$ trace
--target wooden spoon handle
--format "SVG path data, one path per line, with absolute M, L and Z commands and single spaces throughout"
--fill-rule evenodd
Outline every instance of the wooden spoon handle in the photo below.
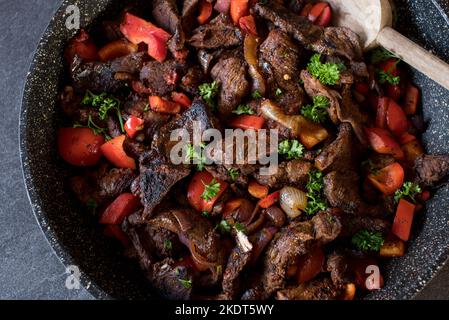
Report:
M 401 59 L 444 87 L 449 90 L 449 65 L 440 59 L 396 31 L 390 27 L 386 27 L 377 35 L 377 42 L 386 49 L 398 55 Z

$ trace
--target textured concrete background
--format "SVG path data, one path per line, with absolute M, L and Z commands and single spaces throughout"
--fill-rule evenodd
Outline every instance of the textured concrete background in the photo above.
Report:
M 48 22 L 59 4 L 60 0 L 0 0 L 0 142 L 0 161 L 1 165 L 0 176 L 0 299 L 93 299 L 86 290 L 68 290 L 65 286 L 66 275 L 64 267 L 55 256 L 38 226 L 32 213 L 23 184 L 18 151 L 18 123 L 22 90 L 34 50 Z M 418 297 L 422 299 L 449 299 L 449 267 L 447 264 L 435 279 L 426 287 Z

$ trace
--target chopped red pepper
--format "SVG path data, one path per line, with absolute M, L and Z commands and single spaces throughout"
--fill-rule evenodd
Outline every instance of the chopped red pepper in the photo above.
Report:
M 400 137 L 407 131 L 408 127 L 408 121 L 406 115 L 402 109 L 394 100 L 389 100 L 386 116 L 387 123 L 388 127 L 392 133 L 396 136 Z
M 150 96 L 149 99 L 150 108 L 154 111 L 162 113 L 173 114 L 178 114 L 181 110 L 181 105 L 177 103 L 169 101 L 163 98 L 156 96 Z
M 255 20 L 253 16 L 251 15 L 250 15 L 240 18 L 239 23 L 240 28 L 245 32 L 249 34 L 251 34 L 255 36 L 258 36 L 257 28 Z
M 393 155 L 396 159 L 404 159 L 404 153 L 398 143 L 394 139 L 388 131 L 383 129 L 377 128 L 365 128 L 365 132 L 370 143 L 373 149 L 377 152 L 381 154 L 389 154 Z
M 87 32 L 83 29 L 81 29 L 78 35 L 71 40 L 70 41 L 68 46 L 65 51 L 64 55 L 67 63 L 71 64 L 75 55 L 79 56 L 79 57 L 85 61 L 93 61 L 98 60 L 99 56 L 98 55 L 98 50 L 94 43 Z
M 126 137 L 125 135 L 121 135 L 107 142 L 101 146 L 101 150 L 103 154 L 111 163 L 120 168 L 136 169 L 136 165 L 135 160 L 129 157 L 125 152 L 123 148 L 123 143 Z
M 133 115 L 131 115 L 125 124 L 125 130 L 130 138 L 134 138 L 137 132 L 140 131 L 144 128 L 144 120 Z
M 399 163 L 394 163 L 382 169 L 377 172 L 369 174 L 368 178 L 372 184 L 384 194 L 387 195 L 391 195 L 395 193 L 403 184 L 405 175 L 404 170 Z
M 265 198 L 259 201 L 258 206 L 262 208 L 266 209 L 270 207 L 276 203 L 278 201 L 279 201 L 280 192 L 278 191 L 269 195 Z
M 188 201 L 191 206 L 195 209 L 200 212 L 211 212 L 215 203 L 220 197 L 228 187 L 228 184 L 218 179 L 214 179 L 220 186 L 220 188 L 216 195 L 208 200 L 201 198 L 204 192 L 207 185 L 211 184 L 214 178 L 211 174 L 206 171 L 201 172 L 197 172 L 193 177 L 188 187 L 187 196 Z
M 409 240 L 415 209 L 415 205 L 403 199 L 400 199 L 397 209 L 395 218 L 392 227 L 392 233 L 402 240 L 407 241 Z
M 378 99 L 378 100 L 376 116 L 376 119 L 375 123 L 376 127 L 383 129 L 387 129 L 387 120 L 386 118 L 388 107 L 390 100 L 388 97 L 382 97 Z
M 180 104 L 184 109 L 190 107 L 192 103 L 191 99 L 186 95 L 184 93 L 176 92 L 172 92 L 171 97 L 174 102 Z
M 236 117 L 230 121 L 230 126 L 233 128 L 239 128 L 243 130 L 253 129 L 254 130 L 258 130 L 262 128 L 266 120 L 262 117 L 250 115 L 242 115 L 237 117 Z
M 64 160 L 73 165 L 82 167 L 96 165 L 102 156 L 101 147 L 105 141 L 103 135 L 95 134 L 91 128 L 60 128 L 58 134 L 58 145 L 59 153 Z
M 332 13 L 331 9 L 329 5 L 327 5 L 322 12 L 318 18 L 315 22 L 315 24 L 322 27 L 326 27 L 329 26 L 330 23 L 332 18 Z
M 200 25 L 204 24 L 209 20 L 212 15 L 213 8 L 212 3 L 206 0 L 201 0 L 199 6 L 199 15 L 197 18 L 197 20 Z
M 417 106 L 419 101 L 419 95 L 420 97 L 419 91 L 415 86 L 409 85 L 406 90 L 405 97 L 405 103 L 404 110 L 407 115 L 412 115 L 416 114 L 417 110 Z
M 120 29 L 124 36 L 131 42 L 137 45 L 143 42 L 148 45 L 148 54 L 155 59 L 160 62 L 165 60 L 167 53 L 167 42 L 171 37 L 171 35 L 162 29 L 157 27 L 151 23 L 129 13 L 126 12 L 124 22 L 121 24 Z
M 125 218 L 135 212 L 141 207 L 141 203 L 139 198 L 130 193 L 125 193 L 118 196 L 105 210 L 101 215 L 99 223 L 102 224 L 118 225 L 122 223 Z
M 307 3 L 301 11 L 300 14 L 300 16 L 304 17 L 308 17 L 309 14 L 314 5 L 315 4 L 309 3 Z
M 359 93 L 365 96 L 367 96 L 369 94 L 370 88 L 369 90 L 369 85 L 367 83 L 361 82 L 363 83 L 356 83 L 355 86 L 355 90 Z
M 404 145 L 412 141 L 416 140 L 416 138 L 415 136 L 410 134 L 407 132 L 406 132 L 399 138 L 398 142 L 399 140 L 400 145 Z
M 241 18 L 248 15 L 249 13 L 249 0 L 232 0 L 230 6 L 230 13 L 232 20 L 236 26 L 239 22 L 240 18 Z

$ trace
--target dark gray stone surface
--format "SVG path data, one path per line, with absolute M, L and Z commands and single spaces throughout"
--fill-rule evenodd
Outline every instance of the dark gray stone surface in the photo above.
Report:
M 23 184 L 18 151 L 18 122 L 22 89 L 34 50 L 51 16 L 58 6 L 60 0 L 28 0 L 24 1 L 0 0 L 0 95 L 1 99 L 0 134 L 2 144 L 0 148 L 0 160 L 2 164 L 0 172 L 0 299 L 92 299 L 91 295 L 85 290 L 68 290 L 65 286 L 66 275 L 64 267 L 52 251 L 35 220 L 31 210 Z M 435 279 L 419 294 L 418 298 L 427 299 L 449 299 L 449 266 L 446 266 Z

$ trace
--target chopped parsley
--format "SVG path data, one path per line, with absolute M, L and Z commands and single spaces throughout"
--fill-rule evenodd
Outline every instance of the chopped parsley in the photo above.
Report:
M 234 110 L 231 112 L 237 115 L 245 115 L 243 114 L 249 115 L 253 115 L 254 113 L 254 111 L 247 105 L 241 104 Z
M 375 49 L 371 52 L 370 59 L 370 60 L 372 64 L 379 64 L 391 58 L 394 58 L 399 59 L 396 55 L 381 47 Z
M 252 98 L 255 99 L 261 99 L 263 97 L 260 92 L 256 90 L 256 92 L 255 90 L 252 94 Z
M 181 284 L 187 289 L 191 289 L 192 287 L 192 280 L 188 279 L 178 279 Z
M 146 112 L 150 111 L 149 110 L 149 106 L 150 107 L 149 103 L 146 103 L 146 104 L 143 111 Z
M 329 85 L 335 85 L 340 79 L 340 71 L 345 67 L 341 64 L 336 64 L 327 62 L 322 64 L 320 54 L 314 54 L 311 58 L 310 62 L 307 67 L 307 69 L 310 73 L 312 75 L 319 80 L 322 84 Z
M 93 131 L 95 135 L 104 135 L 106 140 L 108 141 L 112 139 L 107 133 L 107 132 L 106 128 L 103 128 L 97 125 L 93 120 L 91 115 L 88 116 L 88 121 L 86 126 L 84 126 L 78 123 L 75 123 L 73 127 L 76 128 L 80 128 L 85 127 L 89 128 Z
M 301 110 L 301 114 L 306 118 L 317 123 L 319 123 L 323 122 L 327 119 L 328 115 L 327 109 L 329 108 L 330 104 L 329 100 L 327 97 L 323 96 L 317 96 L 313 98 L 313 105 L 308 105 L 304 106 Z
M 241 232 L 246 233 L 247 231 L 245 227 L 245 225 L 244 227 L 241 223 L 237 222 L 234 224 L 234 228 L 237 232 Z
M 415 196 L 420 193 L 422 192 L 422 190 L 420 186 L 416 183 L 410 182 L 405 182 L 401 188 L 395 192 L 394 199 L 397 204 L 401 198 L 407 197 L 415 203 L 416 203 Z
M 202 192 L 201 198 L 205 200 L 205 201 L 209 201 L 215 197 L 217 196 L 220 191 L 221 187 L 220 182 L 219 184 L 215 178 L 214 178 L 209 185 L 204 184 L 205 188 L 203 194 Z
M 216 108 L 216 104 L 215 97 L 217 96 L 219 89 L 219 87 L 216 81 L 211 82 L 213 83 L 205 83 L 199 86 L 199 91 L 201 96 L 204 100 L 209 106 L 210 108 L 214 109 Z
M 387 72 L 380 70 L 378 72 L 379 83 L 383 84 L 388 83 L 392 85 L 398 85 L 400 82 L 400 77 L 398 76 L 393 76 L 391 72 L 392 71 L 387 71 Z
M 229 170 L 228 168 L 228 173 L 232 181 L 236 181 L 237 177 L 238 179 L 239 174 L 239 170 L 235 168 L 230 168 Z
M 278 98 L 281 94 L 282 96 L 283 91 L 279 88 L 277 88 L 275 92 L 275 94 Z
M 326 210 L 328 206 L 327 205 L 326 201 L 323 197 L 322 193 L 324 186 L 324 182 L 323 173 L 318 170 L 311 170 L 308 175 L 309 175 L 309 179 L 307 185 L 307 193 L 308 203 L 305 209 L 306 214 L 313 215 L 320 211 Z
M 284 155 L 289 160 L 293 159 L 297 159 L 303 156 L 304 150 L 304 146 L 297 140 L 283 140 L 279 145 L 278 152 L 280 155 Z
M 110 111 L 115 111 L 120 124 L 121 131 L 124 133 L 125 132 L 124 127 L 124 122 L 121 114 L 120 105 L 120 101 L 116 98 L 112 96 L 105 93 L 98 95 L 93 94 L 91 91 L 87 90 L 85 95 L 81 103 L 83 105 L 90 105 L 98 109 L 99 115 L 100 120 L 106 120 L 107 116 Z
M 202 214 L 203 217 L 210 218 L 210 216 L 211 216 L 209 212 L 205 211 L 203 211 Z
M 222 233 L 229 233 L 231 231 L 231 227 L 229 223 L 225 220 L 222 220 L 221 222 L 216 225 L 215 230 L 219 230 Z
M 372 232 L 368 230 L 365 229 L 360 231 L 353 236 L 351 241 L 353 245 L 355 245 L 359 250 L 364 251 L 375 251 L 375 252 L 379 251 L 384 242 L 383 238 L 382 233 L 378 232 Z
M 164 248 L 167 250 L 172 250 L 172 242 L 169 240 L 165 240 L 164 243 Z
M 199 147 L 200 149 L 199 153 L 197 152 L 195 146 L 191 145 L 190 143 L 187 147 L 187 152 L 185 162 L 189 163 L 193 161 L 194 162 L 196 162 L 197 170 L 201 172 L 204 168 L 206 163 L 206 156 L 205 156 L 203 151 L 205 147 L 205 143 L 201 143 Z

